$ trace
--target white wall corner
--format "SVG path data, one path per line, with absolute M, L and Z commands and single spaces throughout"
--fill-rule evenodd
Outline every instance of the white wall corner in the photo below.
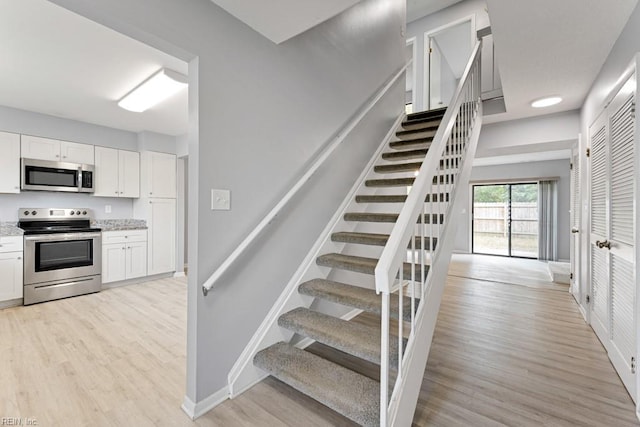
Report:
M 228 386 L 225 387 L 202 400 L 196 403 L 195 403 L 187 396 L 185 396 L 181 409 L 188 415 L 191 420 L 195 420 L 211 410 L 225 401 L 230 398 Z

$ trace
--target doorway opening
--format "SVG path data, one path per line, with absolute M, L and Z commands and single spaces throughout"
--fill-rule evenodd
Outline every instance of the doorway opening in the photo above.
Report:
M 538 258 L 539 250 L 539 210 L 538 183 L 493 184 L 472 185 L 472 253 L 524 258 Z
M 451 100 L 469 59 L 475 40 L 475 18 L 471 16 L 451 23 L 436 29 L 425 34 L 425 68 L 424 97 L 426 110 L 430 110 L 447 107 Z

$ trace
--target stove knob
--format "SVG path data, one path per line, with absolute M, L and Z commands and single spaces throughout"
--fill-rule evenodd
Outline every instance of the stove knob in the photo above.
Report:
M 75 213 L 76 212 L 72 211 L 71 210 L 70 215 L 74 215 Z
M 76 215 L 80 215 L 82 213 L 79 211 L 80 210 L 76 211 Z
M 36 212 L 35 210 L 30 213 L 33 215 L 37 215 L 37 210 Z
M 83 215 L 87 215 L 87 211 L 83 211 L 82 214 Z
M 24 215 L 28 215 L 31 213 L 28 211 L 24 211 Z

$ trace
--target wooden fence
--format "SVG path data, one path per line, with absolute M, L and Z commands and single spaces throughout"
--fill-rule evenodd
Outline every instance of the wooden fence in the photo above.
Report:
M 508 203 L 474 203 L 474 233 L 486 233 L 506 235 L 508 226 Z M 512 221 L 511 226 L 513 235 L 538 235 L 538 212 L 537 203 L 512 203 L 511 208 Z

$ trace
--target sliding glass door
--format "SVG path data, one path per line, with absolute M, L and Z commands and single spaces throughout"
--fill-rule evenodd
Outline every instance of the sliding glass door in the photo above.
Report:
M 472 232 L 472 253 L 517 257 L 538 258 L 538 183 L 519 183 L 517 184 L 481 185 L 473 185 Z

